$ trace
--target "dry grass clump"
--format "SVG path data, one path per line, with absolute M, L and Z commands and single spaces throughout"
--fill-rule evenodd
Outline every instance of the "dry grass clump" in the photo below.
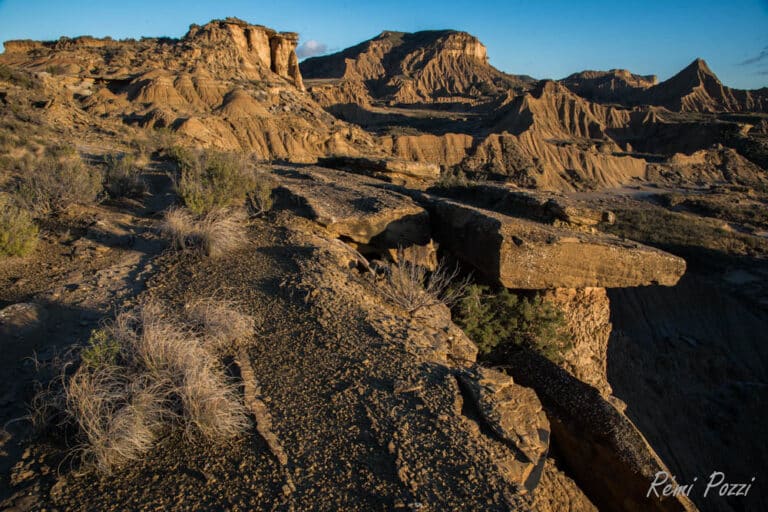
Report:
M 244 213 L 240 210 L 222 209 L 214 210 L 202 216 L 195 216 L 189 210 L 182 208 L 171 208 L 166 212 L 163 220 L 160 225 L 160 230 L 163 235 L 170 240 L 173 247 L 178 250 L 199 250 L 209 257 L 219 257 L 240 247 L 247 241 L 247 232 Z
M 185 305 L 185 315 L 189 320 L 202 334 L 207 348 L 222 354 L 231 353 L 233 347 L 239 342 L 252 336 L 256 327 L 255 319 L 241 311 L 234 302 L 230 301 L 214 299 L 199 299 Z
M 163 402 L 164 394 L 160 386 L 140 379 L 132 380 L 122 373 L 117 366 L 77 371 L 68 382 L 65 393 L 66 413 L 81 433 L 81 440 L 76 449 L 85 464 L 91 464 L 105 472 L 122 462 L 136 460 L 150 449 L 156 440 L 166 413 Z
M 228 381 L 223 367 L 214 354 L 205 348 L 206 341 L 177 319 L 169 317 L 168 312 L 155 303 L 149 303 L 141 308 L 137 315 L 125 314 L 118 316 L 113 327 L 114 336 L 127 347 L 135 367 L 142 368 L 151 380 L 167 387 L 168 395 L 177 402 L 178 410 L 189 434 L 197 432 L 212 441 L 230 438 L 244 430 L 247 425 L 244 409 L 237 396 L 237 391 Z
M 76 155 L 61 159 L 52 156 L 41 158 L 30 172 L 24 174 L 18 189 L 18 197 L 27 209 L 42 214 L 61 211 L 73 204 L 91 204 L 96 202 L 103 189 L 101 173 L 87 165 Z
M 94 332 L 88 345 L 80 353 L 80 357 L 65 367 L 76 371 L 62 374 L 60 391 L 44 393 L 37 404 L 42 411 L 47 407 L 64 420 L 59 423 L 75 428 L 78 444 L 74 449 L 83 461 L 106 473 L 126 461 L 134 460 L 151 449 L 161 431 L 169 425 L 180 425 L 189 438 L 201 437 L 212 442 L 221 442 L 242 433 L 248 426 L 249 422 L 237 388 L 227 375 L 223 364 L 209 347 L 222 343 L 220 339 L 208 339 L 205 332 L 198 332 L 157 302 L 149 302 L 136 310 L 120 313 L 113 322 Z
M 462 297 L 469 282 L 468 278 L 458 279 L 459 273 L 458 265 L 451 270 L 444 260 L 439 262 L 435 270 L 431 272 L 426 268 L 420 265 L 400 248 L 398 254 L 398 262 L 390 264 L 386 271 L 385 278 L 385 285 L 381 290 L 383 295 L 409 313 L 413 313 L 420 309 L 440 304 L 450 306 Z

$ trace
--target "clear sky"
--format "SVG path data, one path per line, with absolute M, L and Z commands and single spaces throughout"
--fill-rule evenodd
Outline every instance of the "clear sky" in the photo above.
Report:
M 136 0 L 115 2 L 107 0 L 0 0 L 0 39 L 55 39 L 62 35 L 110 36 L 117 38 L 148 36 L 182 37 L 191 23 L 202 24 L 214 18 L 233 16 L 280 30 L 299 32 L 303 43 L 302 54 L 342 49 L 375 36 L 383 30 L 411 31 L 450 28 L 472 32 L 487 46 L 491 63 L 503 71 L 543 78 L 561 78 L 573 72 L 588 69 L 626 68 L 638 74 L 655 74 L 665 80 L 698 57 L 704 58 L 725 84 L 743 89 L 768 86 L 768 0 L 697 1 L 693 0 L 540 1 L 504 0 L 491 1 L 435 0 L 418 2 L 400 1 L 223 0 L 206 2 L 198 0 Z

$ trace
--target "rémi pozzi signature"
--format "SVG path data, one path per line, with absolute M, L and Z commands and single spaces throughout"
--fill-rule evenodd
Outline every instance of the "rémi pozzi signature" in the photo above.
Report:
M 714 496 L 747 496 L 757 477 L 752 477 L 750 481 L 745 483 L 730 483 L 725 481 L 725 475 L 723 472 L 713 471 L 706 482 L 706 486 L 700 485 L 697 489 L 703 488 L 703 497 Z M 654 480 L 649 486 L 646 497 L 654 496 L 658 497 L 681 496 L 690 496 L 694 489 L 698 481 L 698 477 L 694 477 L 692 482 L 687 484 L 679 484 L 674 481 L 674 477 L 665 471 L 660 471 L 655 474 Z

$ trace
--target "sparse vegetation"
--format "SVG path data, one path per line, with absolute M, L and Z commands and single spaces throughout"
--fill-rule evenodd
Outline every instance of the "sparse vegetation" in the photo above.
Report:
M 685 213 L 671 212 L 658 207 L 649 207 L 616 210 L 616 222 L 612 225 L 601 225 L 603 230 L 629 239 L 655 246 L 686 258 L 689 263 L 694 262 L 705 265 L 715 264 L 714 256 L 735 256 L 768 254 L 768 242 L 761 237 L 738 232 L 732 229 L 724 221 L 705 218 Z
M 97 201 L 103 189 L 101 173 L 83 163 L 79 157 L 61 159 L 46 157 L 37 162 L 33 169 L 23 175 L 18 190 L 18 195 L 22 203 L 30 210 L 39 214 L 61 211 L 73 204 L 91 204 Z
M 451 269 L 444 260 L 439 263 L 434 271 L 430 272 L 426 267 L 420 265 L 405 251 L 401 247 L 398 251 L 397 263 L 390 264 L 385 275 L 385 284 L 381 289 L 382 294 L 392 302 L 411 314 L 421 309 L 440 304 L 450 306 L 457 302 L 463 294 L 468 282 L 467 278 L 459 279 L 459 270 L 458 266 Z
M 79 443 L 74 449 L 85 465 L 93 465 L 102 472 L 110 472 L 112 468 L 127 461 L 136 460 L 150 449 L 156 440 L 164 415 L 162 388 L 140 379 L 132 380 L 116 367 L 89 368 L 84 366 L 68 380 L 64 391 L 66 408 L 65 415 L 79 433 Z
M 0 257 L 11 256 L 25 256 L 31 253 L 37 247 L 39 230 L 32 217 L 28 212 L 13 204 L 10 199 L 4 196 L 0 196 Z
M 178 183 L 178 191 L 185 205 L 195 214 L 205 214 L 216 209 L 243 204 L 249 192 L 254 190 L 256 182 L 253 172 L 248 166 L 244 156 L 232 153 L 209 151 L 190 159 L 188 154 L 184 154 L 179 161 L 181 165 L 180 177 Z
M 196 331 L 159 303 L 149 302 L 136 310 L 120 313 L 113 322 L 94 332 L 87 346 L 80 351 L 80 356 L 66 363 L 58 385 L 37 397 L 37 406 L 75 430 L 77 439 L 74 449 L 84 463 L 93 465 L 101 471 L 108 472 L 124 462 L 136 459 L 151 448 L 164 427 L 175 424 L 180 425 L 190 439 L 200 436 L 211 442 L 220 442 L 236 436 L 248 427 L 248 419 L 236 388 L 227 376 L 223 364 L 208 347 L 220 344 L 221 340 L 208 340 L 209 330 Z M 224 306 L 216 311 L 216 317 L 229 319 L 242 314 L 229 312 Z
M 173 145 L 168 148 L 167 153 L 168 158 L 174 162 L 178 168 L 180 173 L 184 168 L 189 168 L 195 165 L 197 158 L 196 154 L 193 151 L 186 147 L 178 145 Z
M 447 189 L 455 187 L 465 187 L 473 185 L 473 181 L 469 179 L 463 171 L 459 170 L 447 170 L 442 172 L 438 180 L 434 183 L 433 187 L 440 189 Z
M 32 87 L 34 83 L 29 73 L 16 69 L 14 69 L 4 64 L 0 64 L 0 81 L 6 81 L 27 89 Z
M 211 211 L 201 216 L 194 215 L 186 208 L 171 208 L 166 213 L 160 227 L 161 233 L 170 240 L 173 247 L 178 250 L 198 250 L 211 257 L 217 257 L 227 253 L 244 244 L 247 240 L 245 217 L 241 210 L 221 209 Z
M 146 192 L 147 188 L 146 184 L 141 176 L 141 170 L 136 164 L 135 158 L 130 155 L 108 155 L 106 161 L 107 166 L 104 178 L 104 187 L 112 198 L 127 197 L 140 197 Z
M 267 178 L 263 177 L 260 177 L 255 181 L 253 189 L 247 194 L 247 205 L 250 212 L 254 215 L 259 216 L 263 215 L 272 208 L 274 201 L 272 197 L 273 186 L 269 182 Z
M 53 64 L 46 67 L 46 72 L 47 72 L 52 75 L 61 75 L 65 73 L 65 69 L 62 65 L 54 64 Z
M 455 307 L 454 319 L 477 345 L 480 353 L 486 355 L 504 351 L 517 346 L 523 346 L 533 349 L 555 362 L 561 363 L 564 351 L 570 347 L 563 334 L 564 320 L 561 312 L 537 295 L 528 297 L 515 294 L 504 288 L 497 292 L 492 292 L 488 287 L 480 285 L 470 285 L 466 294 Z

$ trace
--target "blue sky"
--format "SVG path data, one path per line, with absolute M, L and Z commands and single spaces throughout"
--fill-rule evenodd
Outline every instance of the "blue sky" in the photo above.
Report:
M 449 28 L 467 31 L 477 36 L 487 46 L 491 63 L 504 71 L 542 78 L 561 78 L 573 72 L 585 69 L 627 68 L 636 73 L 658 75 L 662 80 L 674 74 L 697 57 L 703 57 L 726 85 L 742 88 L 756 88 L 768 85 L 768 0 L 698 1 L 689 0 L 603 1 L 566 2 L 557 0 L 538 2 L 512 0 L 488 1 L 443 0 L 418 2 L 333 0 L 324 2 L 295 0 L 269 1 L 224 0 L 213 2 L 194 0 L 138 0 L 119 2 L 106 1 L 0 0 L 0 40 L 24 38 L 45 39 L 81 35 L 124 37 L 155 36 L 182 37 L 191 23 L 203 24 L 213 18 L 234 16 L 283 31 L 299 31 L 303 41 L 316 41 L 315 48 L 341 49 L 372 37 L 384 30 L 410 31 Z

